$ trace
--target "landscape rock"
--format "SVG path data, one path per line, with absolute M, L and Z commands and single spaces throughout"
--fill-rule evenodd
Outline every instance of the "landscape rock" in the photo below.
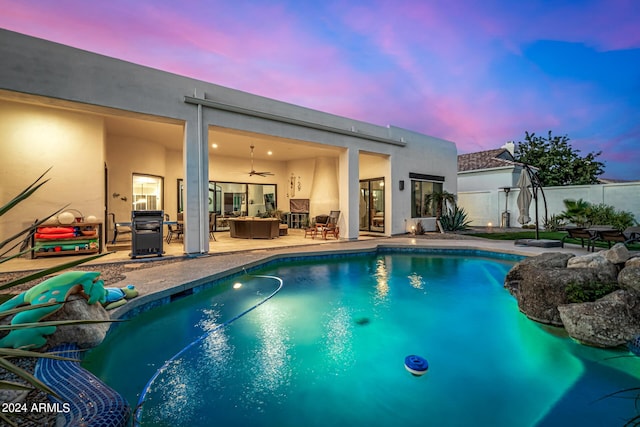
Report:
M 68 297 L 67 301 L 61 309 L 45 319 L 46 321 L 63 320 L 103 320 L 108 322 L 103 323 L 68 325 L 58 326 L 55 333 L 48 337 L 44 350 L 49 349 L 61 344 L 68 343 L 75 343 L 81 348 L 91 348 L 96 346 L 103 341 L 111 324 L 109 323 L 110 317 L 107 311 L 98 303 L 91 305 L 88 304 L 86 299 L 79 295 L 75 294 Z
M 567 264 L 567 268 L 601 268 L 606 265 L 611 263 L 606 259 L 604 255 L 604 251 L 600 252 L 589 253 L 585 255 L 577 256 L 570 259 Z
M 640 268 L 640 256 L 636 256 L 629 258 L 625 263 L 625 267 L 635 266 L 639 266 Z
M 620 272 L 618 276 L 618 283 L 621 288 L 640 295 L 640 262 L 636 265 L 626 266 Z
M 567 268 L 571 269 L 575 268 L 580 269 L 593 269 L 598 270 L 603 281 L 608 283 L 616 281 L 619 270 L 615 264 L 608 261 L 605 255 L 605 251 L 594 253 L 580 256 L 576 256 L 568 260 L 567 264 Z
M 608 283 L 615 282 L 615 274 L 612 278 L 608 271 L 591 268 L 528 268 L 521 271 L 521 276 L 516 297 L 520 311 L 533 320 L 543 323 L 562 327 L 563 323 L 558 310 L 558 306 L 569 303 L 567 296 L 567 288 L 570 284 L 576 286 L 587 286 L 593 283 Z
M 594 302 L 562 305 L 558 307 L 559 314 L 567 332 L 571 337 L 585 344 L 600 347 L 614 347 L 625 344 L 640 334 L 640 301 L 637 296 L 624 290 L 618 290 Z
M 605 258 L 606 259 L 613 264 L 623 264 L 629 259 L 630 255 L 629 251 L 623 243 L 616 243 L 612 248 L 602 252 Z
M 517 263 L 508 273 L 505 279 L 504 287 L 513 295 L 516 296 L 523 275 L 523 271 L 530 269 L 536 269 L 547 268 L 545 269 L 555 268 L 562 269 L 566 268 L 568 260 L 575 256 L 572 254 L 553 252 L 549 252 L 537 256 L 525 258 L 525 259 Z

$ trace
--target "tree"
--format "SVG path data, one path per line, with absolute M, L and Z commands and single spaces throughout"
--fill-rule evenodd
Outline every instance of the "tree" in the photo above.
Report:
M 598 176 L 604 172 L 604 163 L 595 160 L 602 152 L 591 152 L 582 158 L 579 150 L 571 147 L 568 136 L 553 136 L 550 130 L 547 138 L 537 136 L 533 133 L 525 132 L 525 141 L 516 143 L 514 158 L 519 162 L 525 163 L 538 169 L 538 176 L 543 186 L 585 185 L 598 183 Z
M 425 204 L 428 206 L 435 206 L 436 212 L 436 218 L 440 219 L 444 208 L 447 203 L 451 204 L 455 204 L 456 200 L 455 194 L 453 194 L 443 190 L 444 191 L 437 191 L 427 195 L 425 199 Z

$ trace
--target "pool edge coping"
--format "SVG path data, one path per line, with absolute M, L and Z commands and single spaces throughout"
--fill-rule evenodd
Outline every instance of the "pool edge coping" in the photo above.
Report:
M 412 249 L 418 251 L 432 251 L 436 253 L 440 251 L 461 252 L 469 251 L 500 254 L 517 257 L 527 257 L 535 254 L 518 251 L 516 247 L 509 249 L 469 243 L 452 245 L 418 245 L 414 243 L 390 242 L 382 242 L 378 241 L 356 247 L 336 249 L 335 247 L 328 248 L 316 247 L 308 251 L 294 251 L 290 248 L 274 251 L 264 251 L 263 255 L 240 265 L 222 269 L 212 273 L 208 273 L 203 269 L 202 275 L 179 284 L 138 296 L 110 312 L 111 320 L 122 320 L 132 318 L 143 312 L 165 305 L 179 298 L 198 292 L 203 289 L 207 283 L 214 283 L 252 269 L 258 268 L 267 263 L 281 261 L 293 257 L 308 258 L 329 256 L 330 257 L 346 254 L 374 253 L 384 249 Z M 188 261 L 196 261 L 204 259 L 215 259 L 215 255 L 194 258 Z

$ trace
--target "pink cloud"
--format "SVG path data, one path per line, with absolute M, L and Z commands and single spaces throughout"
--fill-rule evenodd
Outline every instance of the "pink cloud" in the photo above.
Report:
M 129 2 L 118 0 L 102 3 L 61 0 L 57 2 L 14 2 L 0 0 L 0 26 L 152 67 L 289 102 L 382 125 L 392 124 L 454 141 L 461 152 L 494 148 L 511 139 L 521 140 L 525 130 L 540 132 L 550 130 L 587 136 L 596 121 L 612 135 L 618 131 L 606 120 L 618 106 L 591 99 L 593 88 L 576 82 L 552 80 L 530 64 L 521 64 L 508 75 L 502 75 L 500 66 L 506 57 L 519 57 L 525 45 L 541 39 L 582 42 L 602 50 L 638 46 L 639 32 L 632 25 L 639 6 L 629 0 L 549 7 L 529 1 L 516 7 L 504 7 L 504 3 L 461 0 L 445 7 L 434 1 L 403 1 L 379 0 L 362 7 L 345 2 L 323 4 L 314 19 L 283 3 L 229 2 L 169 2 Z

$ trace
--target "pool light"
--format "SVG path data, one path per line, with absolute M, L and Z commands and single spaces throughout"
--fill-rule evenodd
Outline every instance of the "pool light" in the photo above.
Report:
M 233 285 L 233 287 L 234 289 L 238 289 L 242 287 L 242 283 L 238 282 L 236 282 Z

